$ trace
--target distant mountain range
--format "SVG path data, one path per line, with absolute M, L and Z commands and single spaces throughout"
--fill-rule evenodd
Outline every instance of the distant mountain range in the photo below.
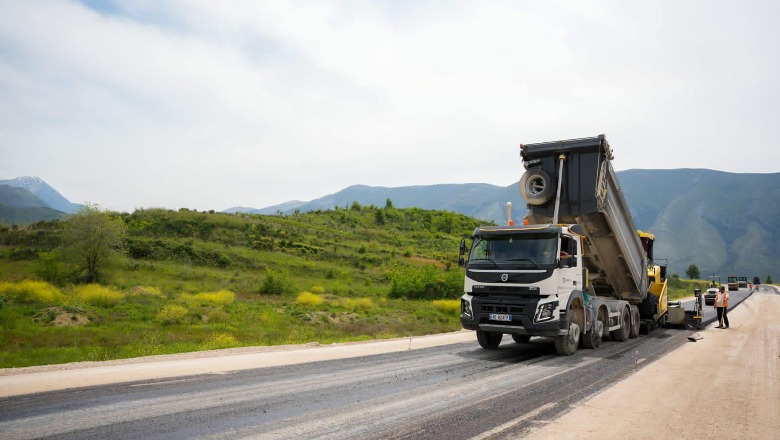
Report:
M 26 224 L 44 220 L 52 220 L 62 218 L 68 214 L 77 212 L 81 205 L 71 203 L 58 192 L 40 178 L 24 176 L 9 180 L 0 180 L 0 224 Z
M 80 209 L 82 205 L 70 202 L 57 191 L 40 178 L 34 177 L 24 176 L 9 180 L 0 180 L 0 185 L 6 185 L 17 188 L 25 189 L 44 202 L 46 206 L 59 211 L 70 214 L 75 213 Z
M 780 226 L 780 173 L 764 174 L 739 174 L 700 169 L 678 169 L 674 170 L 630 170 L 618 172 L 618 178 L 638 229 L 650 231 L 656 235 L 655 257 L 669 259 L 669 271 L 683 276 L 689 264 L 696 264 L 704 278 L 711 274 L 719 275 L 724 282 L 727 275 L 759 276 L 762 280 L 779 267 L 776 262 L 780 256 L 780 236 L 774 233 Z M 223 211 L 252 213 L 269 215 L 330 209 L 350 206 L 354 201 L 364 205 L 384 206 L 388 198 L 396 208 L 415 207 L 459 212 L 476 218 L 501 224 L 506 223 L 506 202 L 512 202 L 514 220 L 522 219 L 527 210 L 516 183 L 505 187 L 486 184 L 449 184 L 390 188 L 356 185 L 309 202 L 293 201 L 260 209 L 236 207 Z
M 618 172 L 618 178 L 638 229 L 652 232 L 656 236 L 655 257 L 669 259 L 669 271 L 683 276 L 689 264 L 697 264 L 703 278 L 711 274 L 719 275 L 724 282 L 727 275 L 765 278 L 774 271 L 776 278 L 780 253 L 780 196 L 780 173 L 762 174 L 739 174 L 700 169 L 677 169 L 673 170 L 630 170 Z M 350 207 L 354 203 L 383 207 L 389 199 L 396 208 L 412 207 L 459 212 L 476 218 L 501 224 L 506 223 L 506 202 L 512 202 L 513 219 L 520 221 L 527 211 L 516 183 L 505 187 L 486 184 L 474 183 L 397 187 L 393 188 L 356 185 L 312 201 L 293 201 L 260 209 L 236 206 L 222 212 L 272 215 Z M 60 218 L 79 209 L 80 205 L 71 203 L 41 179 L 33 177 L 22 177 L 12 180 L 0 180 L 0 224 L 23 224 Z

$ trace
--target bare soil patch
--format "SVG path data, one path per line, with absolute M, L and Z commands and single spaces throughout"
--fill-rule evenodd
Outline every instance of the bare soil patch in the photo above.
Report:
M 68 310 L 62 307 L 49 307 L 37 313 L 34 318 L 36 322 L 59 327 L 72 326 L 79 326 L 84 325 L 90 322 L 89 316 L 81 312 Z

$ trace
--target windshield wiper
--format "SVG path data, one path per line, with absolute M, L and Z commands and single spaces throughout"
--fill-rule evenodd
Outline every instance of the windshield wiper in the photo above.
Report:
M 521 258 L 513 258 L 505 260 L 508 261 L 525 261 L 530 263 L 534 266 L 532 267 L 535 268 L 537 267 L 537 263 L 529 259 Z
M 489 258 L 481 258 L 479 259 L 474 259 L 469 262 L 472 263 L 480 263 L 484 261 L 487 261 L 491 263 L 496 267 L 498 267 L 498 265 L 493 259 Z

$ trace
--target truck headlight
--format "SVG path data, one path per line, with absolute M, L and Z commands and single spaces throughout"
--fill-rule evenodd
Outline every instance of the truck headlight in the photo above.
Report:
M 539 322 L 549 320 L 554 318 L 554 313 L 558 306 L 558 301 L 554 301 L 546 303 L 540 305 L 537 311 L 535 318 L 535 322 Z
M 470 302 L 464 299 L 461 299 L 461 317 L 465 319 L 469 320 L 473 319 L 473 313 Z

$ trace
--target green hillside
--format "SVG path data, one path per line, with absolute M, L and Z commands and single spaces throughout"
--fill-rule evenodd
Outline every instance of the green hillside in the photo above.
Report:
M 63 212 L 47 207 L 39 207 L 29 206 L 19 207 L 0 204 L 0 225 L 4 224 L 9 225 L 15 224 L 18 225 L 23 225 L 41 221 L 60 219 L 67 215 Z
M 670 272 L 683 274 L 689 264 L 696 264 L 704 275 L 715 274 L 724 279 L 727 275 L 758 276 L 763 279 L 777 269 L 776 261 L 780 256 L 780 236 L 774 233 L 780 226 L 780 173 L 768 174 L 737 174 L 706 170 L 631 170 L 620 173 L 620 181 L 638 228 L 652 231 L 657 238 L 655 256 L 669 258 Z
M 628 170 L 618 172 L 618 179 L 638 229 L 648 230 L 656 234 L 657 256 L 668 258 L 670 271 L 683 275 L 689 264 L 696 264 L 703 273 L 719 275 L 724 278 L 736 271 L 739 275 L 765 277 L 773 272 L 780 257 L 778 237 L 768 232 L 776 230 L 780 208 L 780 174 L 730 173 L 701 169 L 676 169 L 672 170 Z M 504 224 L 506 215 L 506 202 L 512 202 L 514 219 L 521 219 L 526 211 L 516 183 L 505 187 L 483 184 L 452 184 L 391 188 L 357 185 L 309 202 L 292 202 L 254 211 L 270 214 L 280 211 L 287 213 L 346 206 L 353 202 L 380 204 L 390 197 L 398 207 L 416 206 L 428 209 L 441 209 L 459 212 L 472 217 Z
M 279 216 L 209 213 L 189 211 L 145 210 L 119 215 L 127 228 L 123 252 L 104 273 L 100 286 L 79 284 L 74 272 L 74 261 L 56 257 L 63 223 L 58 221 L 37 223 L 26 227 L 0 227 L 0 367 L 116 358 L 236 346 L 373 339 L 459 330 L 458 312 L 464 274 L 456 265 L 458 241 L 477 227 L 477 220 L 451 212 L 354 205 L 349 208 Z M 49 284 L 27 282 L 36 279 L 49 280 Z

